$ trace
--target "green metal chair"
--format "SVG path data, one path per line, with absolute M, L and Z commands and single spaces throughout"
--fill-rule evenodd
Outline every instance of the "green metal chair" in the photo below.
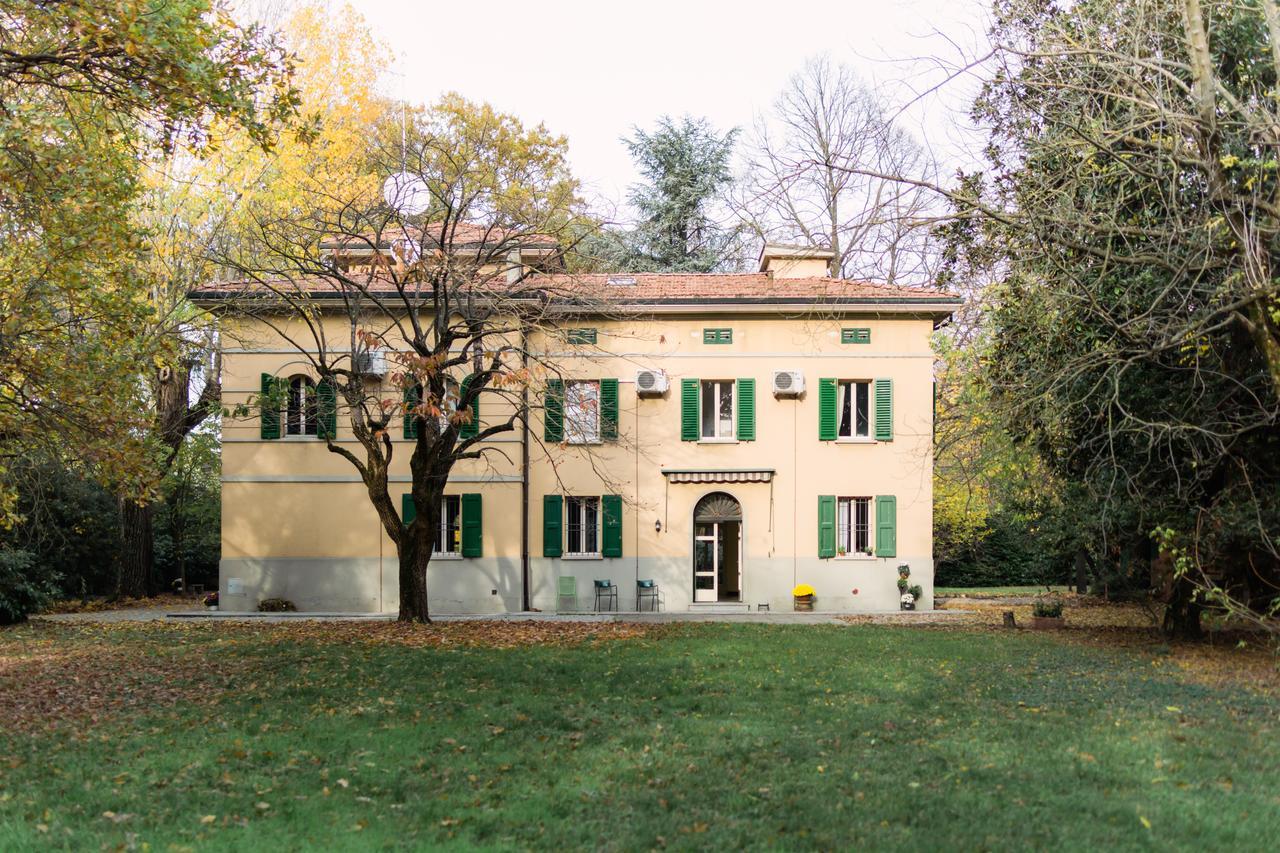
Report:
M 564 603 L 567 598 L 570 603 L 569 611 L 578 611 L 576 576 L 560 576 L 558 579 L 558 594 L 557 611 L 565 611 Z

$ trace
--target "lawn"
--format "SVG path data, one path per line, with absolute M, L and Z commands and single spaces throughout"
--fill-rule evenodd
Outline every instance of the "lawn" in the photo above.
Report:
M 1070 593 L 1069 587 L 1058 585 L 1047 588 L 1042 585 L 1020 586 L 970 587 L 936 587 L 934 593 L 936 597 L 944 597 L 960 596 L 971 597 L 1019 597 L 1044 595 L 1050 592 L 1062 595 Z
M 670 625 L 612 632 L 622 637 L 495 648 L 466 645 L 480 628 L 403 630 L 396 626 L 26 626 L 0 634 L 0 850 L 149 846 L 150 850 L 425 847 L 452 841 L 470 846 L 632 849 L 653 847 L 1215 849 L 1266 849 L 1280 831 L 1280 723 L 1275 699 L 1241 687 L 1197 686 L 1147 649 L 1098 647 L 1028 632 L 980 633 L 873 626 Z

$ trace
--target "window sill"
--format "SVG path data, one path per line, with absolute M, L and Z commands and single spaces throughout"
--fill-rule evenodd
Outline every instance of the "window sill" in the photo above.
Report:
M 739 440 L 735 438 L 699 438 L 697 442 L 699 444 L 738 444 Z
M 598 561 L 603 559 L 602 554 L 598 553 L 593 554 L 564 554 L 560 559 L 572 561 Z
M 431 561 L 460 561 L 464 559 L 463 555 L 456 553 L 433 553 L 431 557 Z
M 599 446 L 605 443 L 603 441 L 598 439 L 594 440 L 576 440 L 570 439 L 565 441 L 565 444 L 569 446 Z
M 862 562 L 873 561 L 879 558 L 869 554 L 847 554 L 845 555 L 838 555 L 832 558 L 840 561 L 857 562 Z
M 282 440 L 286 441 L 301 442 L 310 442 L 322 440 L 318 435 L 306 434 L 308 435 L 288 435 L 282 436 Z
M 836 439 L 836 444 L 876 444 L 876 439 L 869 437 L 841 437 Z

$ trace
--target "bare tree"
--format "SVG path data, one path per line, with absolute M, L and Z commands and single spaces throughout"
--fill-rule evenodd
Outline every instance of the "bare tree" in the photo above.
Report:
M 834 252 L 829 271 L 835 277 L 913 284 L 929 283 L 932 258 L 929 239 L 931 197 L 919 188 L 869 174 L 928 176 L 930 163 L 918 142 L 894 123 L 890 107 L 850 69 L 819 56 L 790 80 L 768 115 L 758 117 L 748 148 L 747 168 L 735 195 L 738 212 L 760 240 L 827 246 Z
M 229 257 L 245 278 L 204 289 L 202 299 L 232 298 L 229 312 L 272 328 L 318 375 L 315 400 L 322 439 L 359 472 L 371 504 L 399 554 L 400 618 L 411 622 L 429 620 L 426 572 L 436 541 L 441 503 L 450 472 L 460 461 L 489 459 L 503 451 L 488 439 L 528 427 L 531 387 L 545 385 L 555 401 L 557 369 L 546 362 L 540 337 L 556 334 L 551 305 L 590 307 L 592 297 L 563 272 L 565 255 L 582 232 L 575 184 L 565 167 L 563 139 L 451 95 L 430 110 L 413 114 L 407 128 L 389 120 L 364 156 L 372 180 L 355 180 L 344 186 L 313 185 L 307 189 L 307 215 L 258 220 L 258 245 L 252 259 Z M 403 421 L 414 438 L 410 461 L 415 519 L 405 525 L 387 485 L 395 448 L 390 432 Z M 406 193 L 427 209 L 411 215 L 386 204 L 377 193 L 378 176 L 400 172 Z M 266 419 L 279 419 L 278 388 L 266 388 L 258 402 Z M 338 415 L 343 416 L 360 446 L 355 452 L 334 440 Z M 393 362 L 384 379 L 373 376 L 359 362 L 382 354 Z

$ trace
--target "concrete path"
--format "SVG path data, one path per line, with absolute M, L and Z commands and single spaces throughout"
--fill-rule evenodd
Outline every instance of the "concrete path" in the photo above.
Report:
M 567 614 L 532 612 L 493 614 L 441 614 L 432 617 L 439 622 L 490 621 L 622 622 L 655 623 L 706 622 L 773 624 L 849 624 L 843 617 L 855 616 L 857 623 L 923 624 L 949 620 L 965 614 L 960 610 L 910 612 L 892 611 L 851 614 L 828 612 L 788 612 L 710 613 L 679 611 L 648 612 L 578 613 Z M 90 612 L 33 616 L 34 620 L 71 623 L 118 623 L 168 620 L 172 622 L 264 622 L 279 623 L 295 621 L 391 621 L 396 614 L 348 613 L 328 612 L 272 613 L 210 611 L 206 609 L 141 608 Z

